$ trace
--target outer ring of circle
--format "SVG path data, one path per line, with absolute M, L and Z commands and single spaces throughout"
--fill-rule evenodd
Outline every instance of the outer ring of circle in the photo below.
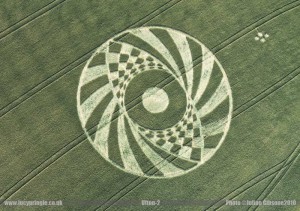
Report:
M 146 26 L 144 27 L 139 27 L 135 28 L 127 29 L 115 35 L 111 38 L 102 43 L 91 56 L 88 60 L 81 73 L 79 81 L 79 86 L 83 73 L 88 67 L 91 61 L 93 60 L 94 56 L 108 47 L 110 42 L 113 42 L 115 38 L 119 37 L 127 33 L 132 32 L 136 30 L 149 29 L 157 29 L 168 30 L 172 31 L 176 33 L 181 33 L 187 37 L 191 39 L 199 45 L 202 46 L 206 46 L 192 36 L 180 30 L 174 29 L 168 27 L 156 26 Z M 158 176 L 149 176 L 145 174 L 139 174 L 135 172 L 122 168 L 110 160 L 103 157 L 99 152 L 96 147 L 93 143 L 93 141 L 89 135 L 87 130 L 82 123 L 82 122 L 79 116 L 81 125 L 89 141 L 92 145 L 95 150 L 100 154 L 103 159 L 107 161 L 111 164 L 124 172 L 130 173 L 134 175 L 140 176 L 153 179 L 163 179 L 176 177 L 184 175 L 194 170 L 204 163 L 201 161 L 193 167 L 185 171 L 181 174 L 178 174 L 172 177 Z M 211 157 L 213 157 L 215 153 L 220 147 L 224 141 L 229 129 L 231 121 L 233 108 L 233 104 L 232 91 L 229 82 L 228 78 L 225 71 L 219 61 L 215 56 L 214 62 L 216 62 L 220 69 L 224 78 L 225 78 L 227 82 L 227 86 L 229 101 L 229 112 L 227 116 L 228 120 L 223 134 L 220 140 Z M 77 110 L 80 114 L 80 91 L 81 87 L 78 86 L 77 93 Z M 183 87 L 185 90 L 186 91 L 186 87 Z

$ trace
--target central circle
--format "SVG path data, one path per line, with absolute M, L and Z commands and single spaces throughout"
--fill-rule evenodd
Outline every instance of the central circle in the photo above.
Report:
M 166 92 L 162 89 L 155 87 L 151 87 L 146 90 L 142 96 L 142 99 L 143 105 L 147 111 L 151 112 L 152 113 L 160 113 L 166 110 L 169 104 L 169 98 Z
M 173 126 L 179 122 L 183 117 L 186 111 L 187 101 L 185 91 L 178 82 L 171 74 L 164 70 L 148 70 L 140 73 L 132 78 L 125 91 L 124 98 L 124 105 L 133 105 L 124 107 L 128 113 L 128 117 L 138 125 L 151 130 L 162 130 Z M 157 86 L 157 81 L 161 81 L 165 79 L 169 79 L 163 85 L 162 83 L 163 89 Z

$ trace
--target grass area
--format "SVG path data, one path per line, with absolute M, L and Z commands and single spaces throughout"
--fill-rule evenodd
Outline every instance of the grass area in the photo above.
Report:
M 1 0 L 0 17 L 0 32 L 2 36 L 2 32 L 6 30 L 10 27 L 25 19 L 29 16 L 32 15 L 42 9 L 51 6 L 51 3 L 55 3 L 55 1 L 53 0 L 41 0 L 19 1 L 15 1 L 3 0 L 2 2 Z
M 1 63 L 0 84 L 0 141 L 3 146 L 0 150 L 0 187 L 1 200 L 66 200 L 66 207 L 46 207 L 50 210 L 63 210 L 67 208 L 78 210 L 85 209 L 89 210 L 109 208 L 116 211 L 122 208 L 113 201 L 132 202 L 133 206 L 125 206 L 126 209 L 189 210 L 199 210 L 200 207 L 167 205 L 168 200 L 188 200 L 255 199 L 265 194 L 267 199 L 297 199 L 300 195 L 298 185 L 299 159 L 294 155 L 288 157 L 293 150 L 297 152 L 299 120 L 299 75 L 299 56 L 300 50 L 299 3 L 290 1 L 232 1 L 228 3 L 221 1 L 174 1 L 123 1 L 112 3 L 94 0 L 86 2 L 76 0 L 64 2 L 22 27 L 2 38 L 0 33 L 0 59 Z M 76 94 L 80 75 L 87 60 L 95 49 L 112 36 L 133 25 L 137 26 L 146 25 L 158 25 L 170 27 L 188 33 L 205 44 L 216 56 L 225 70 L 232 90 L 234 110 L 230 129 L 224 143 L 212 158 L 194 171 L 179 177 L 158 180 L 145 178 L 126 173 L 115 167 L 100 156 L 88 141 L 81 127 L 76 108 Z M 51 2 L 52 1 L 31 1 L 14 5 L 6 0 L 0 7 L 0 21 L 0 28 L 4 29 Z M 268 32 L 270 36 L 265 43 L 255 42 L 256 30 Z M 141 121 L 148 123 L 147 115 L 143 115 L 142 99 L 138 98 L 140 109 L 133 110 L 136 119 L 141 116 Z M 219 79 L 208 87 L 207 96 L 203 95 L 203 102 L 207 101 L 219 83 L 221 75 L 214 75 Z M 153 207 L 140 207 L 142 199 L 147 200 L 161 200 L 161 206 Z M 134 86 L 140 86 L 139 92 L 133 94 L 132 98 L 142 94 L 148 82 L 147 76 L 143 82 Z M 200 208 L 204 209 L 212 205 L 212 209 L 219 207 L 225 210 L 232 210 L 231 207 L 211 203 Z M 270 168 L 286 158 L 290 158 L 291 163 L 284 163 L 287 167 Z M 91 203 L 82 207 L 77 200 L 99 200 L 97 204 Z M 200 69 L 202 61 L 195 58 L 194 63 L 195 74 Z M 155 127 L 163 122 L 166 117 L 154 117 Z M 212 122 L 214 115 L 202 119 L 203 125 Z M 278 181 L 272 179 L 279 171 L 283 179 Z M 175 89 L 169 89 L 173 99 L 178 97 Z M 269 192 L 269 183 L 276 184 L 274 191 Z M 96 81 L 95 85 L 88 88 L 92 90 L 104 81 Z M 88 123 L 90 128 L 97 123 L 97 118 Z M 228 104 L 219 110 L 219 114 L 224 114 Z M 178 66 L 182 66 L 182 61 L 176 55 Z M 251 184 L 251 188 L 246 190 L 244 183 Z M 114 127 L 117 128 L 117 120 L 113 120 Z M 112 140 L 116 138 L 116 134 L 110 134 Z M 269 210 L 263 206 L 257 210 Z M 161 34 L 168 44 L 168 38 Z M 265 179 L 256 177 L 261 174 Z M 290 211 L 296 207 L 287 207 Z M 99 108 L 99 114 L 104 108 Z M 286 85 L 279 82 L 286 81 Z M 166 86 L 173 87 L 171 83 Z

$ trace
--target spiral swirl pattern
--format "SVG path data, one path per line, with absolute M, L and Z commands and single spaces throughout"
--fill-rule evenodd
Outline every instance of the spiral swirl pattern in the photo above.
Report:
M 232 99 L 230 86 L 226 74 L 218 60 L 204 45 L 194 38 L 182 32 L 164 27 L 143 27 L 127 30 L 115 36 L 100 46 L 86 64 L 81 75 L 77 95 L 77 105 L 79 117 L 83 128 L 90 142 L 102 157 L 118 168 L 133 174 L 146 177 L 163 178 L 178 176 L 186 173 L 196 168 L 210 159 L 221 145 L 228 131 L 230 123 L 232 110 Z

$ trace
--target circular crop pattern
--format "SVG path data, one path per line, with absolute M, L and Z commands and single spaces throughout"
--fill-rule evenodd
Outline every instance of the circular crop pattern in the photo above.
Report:
M 155 178 L 166 178 L 182 175 L 200 166 L 212 157 L 222 143 L 228 131 L 230 123 L 232 110 L 232 99 L 230 86 L 226 75 L 221 65 L 214 55 L 201 43 L 194 38 L 182 32 L 163 27 L 143 27 L 127 30 L 113 37 L 99 47 L 86 64 L 81 75 L 77 95 L 77 105 L 79 117 L 83 128 L 90 142 L 102 157 L 118 168 L 136 175 Z

